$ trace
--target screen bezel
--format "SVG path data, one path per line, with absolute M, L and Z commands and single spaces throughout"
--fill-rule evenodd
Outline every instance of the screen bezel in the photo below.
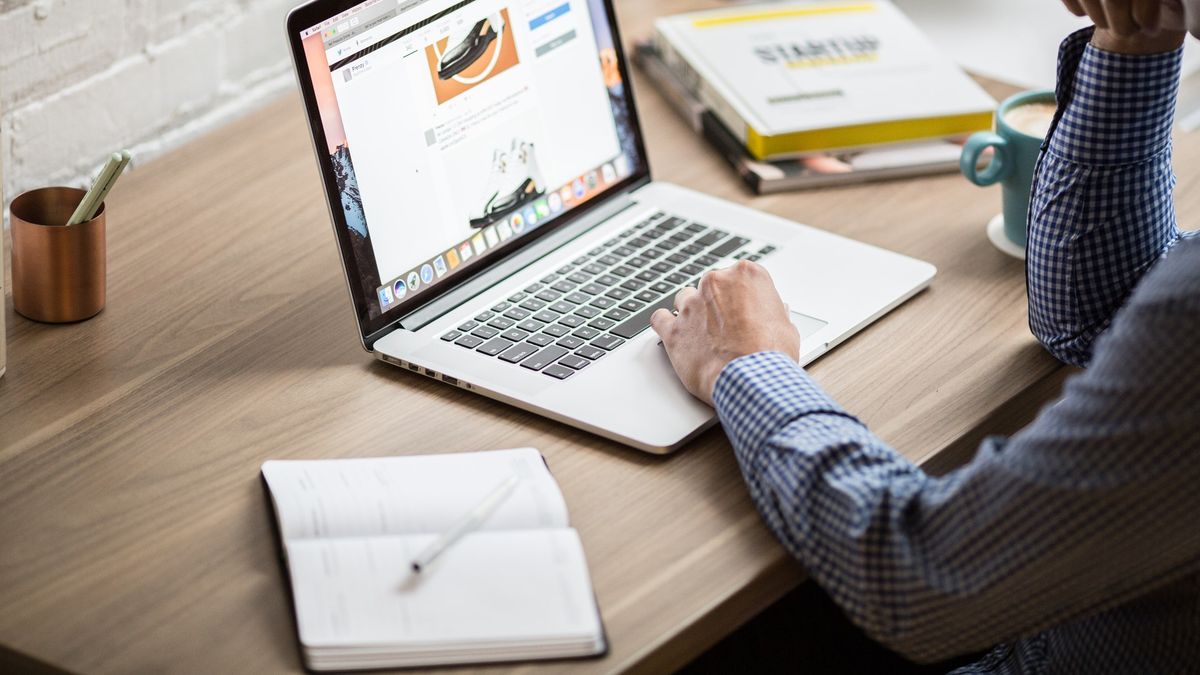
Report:
M 432 290 L 400 304 L 372 319 L 368 303 L 375 302 L 356 281 L 361 277 L 342 209 L 331 158 L 320 149 L 328 147 L 304 48 L 301 32 L 360 4 L 364 0 L 314 0 L 292 10 L 287 17 L 286 28 L 295 71 L 306 112 L 311 139 L 322 179 L 329 214 L 342 261 L 344 277 L 353 303 L 363 345 L 368 351 L 375 340 L 398 326 L 405 317 L 470 281 L 546 236 L 569 227 L 613 198 L 649 181 L 650 170 L 627 61 L 612 0 L 603 0 L 625 96 L 628 116 L 638 157 L 633 158 L 633 173 L 600 195 L 558 217 L 545 226 L 539 227 L 480 263 L 436 285 Z

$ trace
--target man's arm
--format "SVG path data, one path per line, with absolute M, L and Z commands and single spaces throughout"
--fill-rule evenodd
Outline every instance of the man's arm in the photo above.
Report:
M 1200 264 L 1200 242 L 1181 249 L 1153 273 L 1098 346 L 1091 369 L 1068 383 L 1063 399 L 1011 440 L 988 439 L 971 464 L 945 477 L 931 478 L 886 445 L 821 391 L 795 362 L 779 353 L 758 353 L 737 359 L 722 371 L 715 386 L 715 403 L 758 509 L 777 537 L 857 624 L 878 640 L 913 659 L 931 661 L 981 649 L 1119 604 L 1200 569 L 1200 530 L 1193 521 L 1200 510 L 1200 450 L 1194 413 L 1200 403 L 1200 354 L 1187 342 L 1200 318 L 1200 278 L 1179 271 Z
M 1086 29 L 1066 39 L 1061 50 L 1058 87 L 1059 113 L 1036 170 L 1030 211 L 1027 273 L 1031 329 L 1048 350 L 1064 362 L 1082 366 L 1091 360 L 1093 341 L 1102 333 L 1147 270 L 1179 239 L 1172 197 L 1175 180 L 1171 168 L 1171 133 L 1180 73 L 1182 33 L 1121 37 L 1109 31 Z

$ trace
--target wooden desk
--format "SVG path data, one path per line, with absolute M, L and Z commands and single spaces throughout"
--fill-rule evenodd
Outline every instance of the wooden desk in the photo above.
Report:
M 658 459 L 376 362 L 359 349 L 297 97 L 291 97 L 131 174 L 109 202 L 109 306 L 99 317 L 78 325 L 46 327 L 9 314 L 10 368 L 0 390 L 0 646 L 54 666 L 82 672 L 268 672 L 301 670 L 299 655 L 258 471 L 267 458 L 315 458 L 460 451 L 530 445 L 542 449 L 558 477 L 585 547 L 613 651 L 605 660 L 518 666 L 513 670 L 547 672 L 660 671 L 681 665 L 797 584 L 803 576 L 758 520 L 721 431 L 712 430 L 676 456 Z M 956 175 L 750 200 L 724 165 L 645 87 L 639 97 L 656 176 L 934 262 L 941 271 L 932 288 L 814 365 L 812 371 L 837 398 L 916 462 L 980 434 L 982 424 L 1061 371 L 1028 334 L 1022 265 L 997 253 L 983 235 L 984 222 L 1000 208 L 997 190 L 978 190 Z M 646 33 L 653 13 L 671 13 L 699 2 L 621 2 L 626 37 Z M 1181 138 L 1181 213 L 1200 213 L 1195 171 L 1200 137 Z

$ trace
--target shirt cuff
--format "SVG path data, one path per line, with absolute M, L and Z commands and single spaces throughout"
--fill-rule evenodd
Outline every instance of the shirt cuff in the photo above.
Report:
M 1142 162 L 1169 148 L 1182 62 L 1182 48 L 1172 52 L 1152 55 L 1129 55 L 1104 51 L 1090 44 L 1094 29 L 1089 28 L 1069 36 L 1060 49 L 1057 97 L 1059 111 L 1045 148 L 1051 153 L 1070 162 L 1093 165 L 1122 165 Z
M 840 416 L 858 422 L 827 395 L 795 361 L 780 352 L 761 352 L 736 359 L 726 365 L 716 381 L 713 398 L 718 415 L 726 432 L 736 449 L 758 449 L 770 437 L 801 417 L 816 414 L 828 414 Z

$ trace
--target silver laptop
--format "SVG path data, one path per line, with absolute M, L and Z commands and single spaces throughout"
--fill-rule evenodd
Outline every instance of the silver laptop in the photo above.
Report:
M 706 273 L 745 258 L 769 269 L 803 337 L 803 363 L 810 362 L 925 287 L 936 273 L 931 265 L 652 179 L 611 0 L 316 0 L 291 11 L 287 29 L 362 343 L 369 352 L 387 362 L 652 453 L 673 452 L 716 421 L 713 410 L 692 398 L 679 383 L 648 318 L 657 308 L 672 307 L 674 294 Z

